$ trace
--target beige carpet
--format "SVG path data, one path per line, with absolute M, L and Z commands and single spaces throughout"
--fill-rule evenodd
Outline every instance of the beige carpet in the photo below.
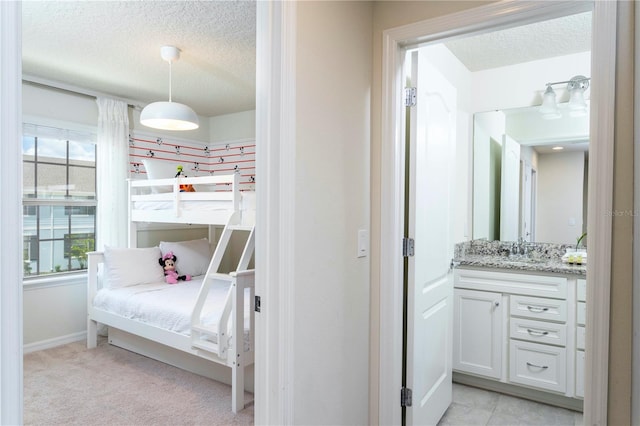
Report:
M 245 409 L 236 414 L 231 411 L 231 386 L 211 380 L 110 345 L 101 339 L 97 349 L 87 350 L 83 341 L 25 355 L 24 360 L 24 425 L 253 425 L 253 408 L 252 395 L 247 393 L 245 397 L 249 402 Z

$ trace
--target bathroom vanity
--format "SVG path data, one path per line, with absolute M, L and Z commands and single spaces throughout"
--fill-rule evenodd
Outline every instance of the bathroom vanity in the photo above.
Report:
M 498 241 L 473 241 L 456 245 L 454 280 L 453 361 L 454 380 L 574 409 L 581 410 L 584 393 L 584 370 L 586 287 L 586 265 L 567 264 L 561 261 L 566 246 L 554 244 L 541 244 L 531 245 L 526 255 L 513 255 L 506 244 Z

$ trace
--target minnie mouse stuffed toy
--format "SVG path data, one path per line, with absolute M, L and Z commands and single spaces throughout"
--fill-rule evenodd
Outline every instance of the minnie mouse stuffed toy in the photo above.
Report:
M 191 275 L 179 275 L 175 267 L 175 263 L 177 259 L 175 255 L 171 252 L 167 252 L 163 257 L 159 259 L 159 264 L 163 267 L 166 280 L 167 284 L 176 284 L 180 280 L 187 281 L 191 280 Z

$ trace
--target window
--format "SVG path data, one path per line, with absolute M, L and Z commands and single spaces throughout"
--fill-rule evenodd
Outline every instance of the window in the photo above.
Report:
M 96 149 L 91 135 L 59 129 L 25 124 L 25 133 L 22 140 L 23 152 L 23 205 L 24 273 L 25 277 L 82 270 L 86 269 L 86 253 L 95 249 L 96 207 Z

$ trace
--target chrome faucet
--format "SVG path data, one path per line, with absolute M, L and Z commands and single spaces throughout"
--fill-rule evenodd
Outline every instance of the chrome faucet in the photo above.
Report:
M 517 242 L 513 242 L 511 246 L 511 252 L 510 250 L 511 255 L 527 255 L 529 250 L 529 244 L 521 237 L 520 237 Z
M 511 247 L 511 251 L 510 253 L 511 255 L 515 255 L 519 254 L 519 248 L 518 243 L 514 242 L 513 242 Z

